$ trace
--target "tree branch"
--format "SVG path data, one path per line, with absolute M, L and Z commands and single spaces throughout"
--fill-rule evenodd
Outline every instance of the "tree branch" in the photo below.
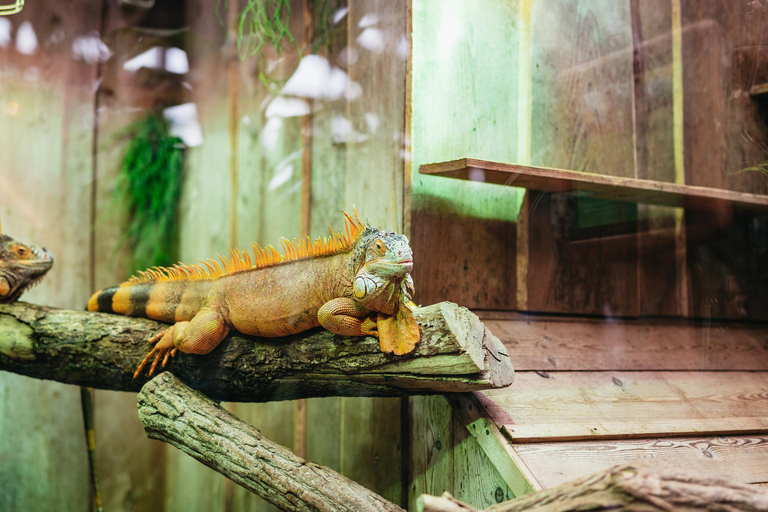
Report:
M 664 468 L 626 466 L 620 466 L 545 490 L 492 506 L 485 512 L 551 512 L 563 510 L 571 510 L 645 512 L 678 510 L 691 511 L 714 511 L 747 512 L 768 511 L 768 491 L 757 487 L 721 479 L 701 478 L 694 472 L 686 472 Z M 441 497 L 422 495 L 419 499 L 419 512 L 478 512 L 475 508 L 460 502 L 446 493 Z
M 418 309 L 415 313 L 421 332 L 421 341 L 412 353 L 402 356 L 382 353 L 375 338 L 353 338 L 337 336 L 321 328 L 283 338 L 255 338 L 233 333 L 210 354 L 203 356 L 181 354 L 171 359 L 168 368 L 184 382 L 216 400 L 252 402 L 324 396 L 396 396 L 479 390 L 506 386 L 512 382 L 513 370 L 506 350 L 473 313 L 452 303 L 445 302 Z M 98 313 L 60 309 L 17 303 L 0 306 L 0 369 L 33 377 L 104 389 L 136 391 L 149 379 L 145 374 L 134 380 L 132 374 L 150 347 L 148 338 L 168 326 L 150 320 Z
M 281 509 L 288 511 L 319 511 L 404 512 L 401 508 L 369 490 L 332 470 L 296 456 L 289 450 L 263 437 L 257 429 L 243 422 L 200 393 L 189 388 L 167 371 L 145 384 L 138 396 L 139 417 L 149 437 L 170 443 L 201 462 Z

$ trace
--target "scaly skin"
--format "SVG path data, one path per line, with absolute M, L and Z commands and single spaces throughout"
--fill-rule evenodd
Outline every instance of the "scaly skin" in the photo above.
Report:
M 47 271 L 53 266 L 53 256 L 43 248 L 23 244 L 6 235 L 0 234 L 0 303 L 13 303 L 27 290 L 39 282 Z
M 368 227 L 359 233 L 349 246 L 331 254 L 301 258 L 260 268 L 251 268 L 228 273 L 214 279 L 178 279 L 129 284 L 96 292 L 87 304 L 90 311 L 103 311 L 144 317 L 175 324 L 149 340 L 157 343 L 138 368 L 134 376 L 138 376 L 145 365 L 154 357 L 149 373 L 153 374 L 159 362 L 165 367 L 169 358 L 179 351 L 195 354 L 206 354 L 215 348 L 233 328 L 244 334 L 265 337 L 276 337 L 295 334 L 320 325 L 336 334 L 354 336 L 377 335 L 377 323 L 382 315 L 406 318 L 409 348 L 387 349 L 399 353 L 411 350 L 418 340 L 418 327 L 410 313 L 413 284 L 410 274 L 412 267 L 412 252 L 405 236 Z M 386 343 L 388 347 L 398 344 Z

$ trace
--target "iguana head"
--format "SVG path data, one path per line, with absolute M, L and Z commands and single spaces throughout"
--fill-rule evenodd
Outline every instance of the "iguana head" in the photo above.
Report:
M 409 301 L 414 293 L 413 284 L 410 274 L 413 267 L 413 255 L 406 236 L 389 231 L 384 231 L 368 226 L 360 235 L 353 250 L 356 269 L 353 286 L 354 298 L 369 309 L 392 315 L 404 301 Z
M 11 303 L 18 299 L 22 293 L 40 281 L 45 273 L 53 266 L 53 256 L 43 248 L 23 244 L 4 234 L 0 234 L 0 303 Z

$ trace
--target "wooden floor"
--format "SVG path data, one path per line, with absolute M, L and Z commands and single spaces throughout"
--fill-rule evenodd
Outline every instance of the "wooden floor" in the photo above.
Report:
M 704 476 L 725 477 L 747 483 L 764 484 L 768 481 L 768 325 L 699 326 L 682 322 L 625 322 L 570 318 L 545 318 L 507 313 L 477 312 L 489 329 L 504 342 L 516 368 L 515 383 L 508 388 L 479 393 L 464 400 L 479 405 L 509 454 L 534 489 L 547 488 L 620 463 L 647 463 L 698 470 Z

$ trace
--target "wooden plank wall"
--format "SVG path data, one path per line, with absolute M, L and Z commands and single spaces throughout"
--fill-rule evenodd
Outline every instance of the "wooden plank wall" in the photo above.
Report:
M 101 1 L 66 1 L 29 3 L 21 13 L 5 18 L 10 25 L 10 41 L 0 49 L 0 66 L 3 76 L 0 88 L 0 141 L 3 162 L 0 174 L 0 214 L 5 232 L 19 240 L 46 247 L 55 255 L 55 265 L 42 284 L 24 296 L 26 301 L 63 307 L 82 308 L 88 296 L 88 276 L 91 263 L 89 232 L 90 214 L 91 149 L 93 142 L 93 85 L 96 75 L 96 64 L 71 59 L 71 48 L 76 37 L 99 29 Z M 0 378 L 0 508 L 7 511 L 37 510 L 42 511 L 66 510 L 89 511 L 87 462 L 78 388 L 2 372 Z M 28 53 L 21 53 L 20 31 L 33 31 L 36 45 L 28 47 Z

